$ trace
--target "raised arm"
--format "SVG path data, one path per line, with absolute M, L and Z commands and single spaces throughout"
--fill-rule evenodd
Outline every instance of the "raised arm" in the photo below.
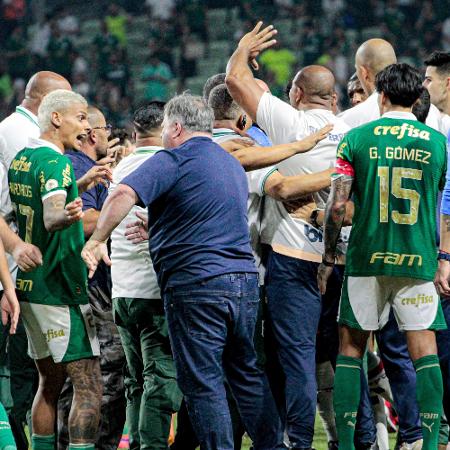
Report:
M 318 280 L 319 290 L 323 295 L 326 291 L 327 281 L 333 270 L 336 254 L 336 248 L 341 229 L 343 224 L 346 212 L 346 205 L 349 200 L 354 178 L 351 175 L 337 174 L 333 176 L 331 183 L 331 192 L 325 210 L 324 237 L 324 243 L 325 249 L 322 260 L 318 270 Z
M 278 32 L 271 25 L 261 30 L 262 22 L 258 22 L 254 29 L 242 37 L 237 48 L 231 57 L 227 65 L 225 82 L 230 93 L 233 98 L 250 116 L 255 121 L 259 101 L 265 92 L 257 83 L 249 66 L 250 62 L 256 70 L 258 67 L 256 59 L 260 52 L 274 45 L 277 41 L 271 38 Z

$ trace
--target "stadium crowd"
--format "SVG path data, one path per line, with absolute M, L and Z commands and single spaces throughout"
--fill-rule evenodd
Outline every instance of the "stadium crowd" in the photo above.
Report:
M 82 26 L 66 7 L 41 20 L 33 37 L 27 35 L 30 5 L 20 0 L 4 3 L 2 90 L 4 114 L 0 123 L 0 273 L 3 328 L 0 344 L 0 449 L 117 449 L 126 422 L 130 449 L 240 449 L 246 432 L 255 449 L 312 449 L 317 410 L 331 449 L 389 449 L 388 428 L 396 429 L 396 447 L 402 450 L 443 449 L 449 444 L 450 379 L 450 178 L 447 173 L 447 141 L 450 131 L 450 22 L 433 2 L 396 1 L 369 2 L 365 11 L 345 0 L 236 2 L 241 28 L 234 30 L 230 54 L 222 55 L 224 72 L 210 73 L 200 94 L 171 95 L 168 82 L 179 79 L 179 89 L 196 72 L 196 51 L 210 52 L 208 10 L 218 8 L 215 2 L 148 1 L 109 5 L 99 32 L 90 42 L 96 54 L 92 69 L 85 53 L 72 44 Z M 140 74 L 147 85 L 142 99 L 135 98 L 127 58 L 127 33 L 134 14 L 154 21 L 148 59 Z M 302 57 L 298 59 L 291 34 L 301 18 Z M 375 22 L 383 23 L 380 37 L 354 40 Z M 288 30 L 257 22 L 262 16 L 284 21 Z M 175 59 L 171 47 L 179 40 L 181 55 Z

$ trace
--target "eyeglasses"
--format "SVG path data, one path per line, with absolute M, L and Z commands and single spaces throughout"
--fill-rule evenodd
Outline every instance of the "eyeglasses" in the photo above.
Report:
M 98 129 L 102 129 L 106 131 L 107 135 L 107 136 L 111 136 L 110 135 L 112 131 L 112 125 L 110 124 L 105 125 L 107 126 L 100 126 L 91 128 L 91 130 Z

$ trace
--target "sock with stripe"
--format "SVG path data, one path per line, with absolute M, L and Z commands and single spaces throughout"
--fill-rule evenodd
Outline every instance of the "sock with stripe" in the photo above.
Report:
M 354 437 L 357 413 L 360 400 L 362 359 L 338 355 L 336 365 L 333 396 L 334 408 L 336 419 L 336 424 L 339 442 L 339 450 L 354 450 Z
M 95 444 L 93 443 L 84 443 L 76 444 L 70 443 L 69 446 L 69 450 L 95 450 Z
M 419 406 L 423 437 L 423 450 L 433 450 L 438 448 L 439 430 L 443 406 L 443 383 L 439 360 L 437 355 L 429 355 L 418 359 L 413 363 L 416 371 L 416 387 L 417 399 Z
M 55 450 L 56 446 L 56 441 L 55 434 L 49 435 L 42 435 L 32 434 L 32 450 Z

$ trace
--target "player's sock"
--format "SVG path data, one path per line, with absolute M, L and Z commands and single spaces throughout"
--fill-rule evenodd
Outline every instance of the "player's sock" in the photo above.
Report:
M 316 364 L 316 374 L 318 394 L 317 395 L 317 408 L 323 424 L 329 442 L 338 440 L 333 405 L 333 393 L 334 371 L 330 361 L 319 363 Z
M 0 450 L 16 450 L 16 446 L 14 438 L 12 433 L 11 428 L 6 411 L 2 404 L 0 402 Z
M 84 443 L 76 444 L 70 443 L 69 446 L 69 450 L 95 450 L 95 444 L 93 443 Z
M 360 379 L 361 375 L 362 359 L 338 355 L 336 365 L 333 400 L 339 441 L 339 450 L 354 450 L 354 438 L 356 419 L 360 398 L 361 383 Z
M 55 434 L 49 435 L 42 435 L 32 434 L 32 450 L 55 450 L 56 446 L 56 441 Z
M 439 360 L 437 355 L 429 355 L 418 359 L 414 362 L 417 378 L 416 390 L 422 424 L 423 442 L 422 450 L 428 450 L 434 449 L 438 448 L 439 428 L 443 405 L 443 383 Z

